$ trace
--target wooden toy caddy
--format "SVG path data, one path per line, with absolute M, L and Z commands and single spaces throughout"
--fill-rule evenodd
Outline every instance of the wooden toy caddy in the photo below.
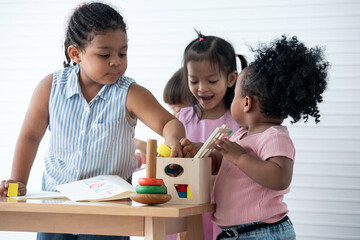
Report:
M 156 176 L 162 179 L 167 188 L 168 193 L 172 196 L 168 203 L 177 204 L 199 204 L 210 203 L 211 199 L 211 158 L 208 157 L 213 149 L 215 139 L 221 139 L 228 134 L 228 129 L 225 124 L 216 128 L 198 152 L 194 158 L 172 158 L 158 157 L 156 163 Z M 183 168 L 183 172 L 177 176 L 175 176 L 166 173 L 166 167 L 172 164 L 178 164 Z M 187 193 L 187 197 L 180 197 L 176 185 L 187 185 L 188 189 Z
M 177 204 L 197 204 L 210 203 L 210 195 L 211 191 L 210 187 L 211 177 L 211 158 L 169 158 L 159 157 L 157 159 L 156 176 L 164 180 L 168 192 L 172 197 L 168 203 Z M 183 168 L 183 172 L 176 177 L 170 176 L 165 172 L 165 167 L 171 164 L 178 164 Z M 187 197 L 180 197 L 176 187 L 178 185 L 187 185 L 188 189 Z M 189 192 L 191 193 L 191 197 L 189 197 Z

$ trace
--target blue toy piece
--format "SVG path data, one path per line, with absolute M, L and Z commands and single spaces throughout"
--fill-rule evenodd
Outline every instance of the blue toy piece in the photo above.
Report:
M 179 165 L 178 165 L 171 169 L 170 166 L 171 165 L 167 165 L 165 169 L 166 174 L 167 173 L 174 174 L 178 171 L 179 167 Z
M 181 198 L 187 198 L 187 192 L 177 192 L 180 199 Z

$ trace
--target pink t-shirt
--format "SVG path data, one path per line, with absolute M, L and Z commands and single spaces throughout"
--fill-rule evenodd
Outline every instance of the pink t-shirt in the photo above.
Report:
M 234 133 L 240 128 L 236 121 L 233 119 L 229 110 L 225 112 L 225 114 L 219 118 L 214 120 L 205 119 L 203 120 L 199 120 L 192 107 L 188 107 L 186 108 L 182 108 L 180 112 L 179 119 L 183 124 L 186 132 L 186 136 L 190 141 L 195 142 L 202 142 L 204 143 L 214 130 L 221 125 L 226 124 L 229 129 Z M 203 215 L 204 239 L 209 240 L 216 240 L 217 235 L 221 232 L 221 229 L 211 221 L 211 217 L 212 213 L 207 213 Z
M 236 121 L 232 117 L 230 111 L 226 111 L 224 115 L 217 119 L 213 120 L 208 119 L 200 120 L 194 112 L 193 107 L 185 107 L 187 108 L 182 108 L 180 112 L 179 119 L 183 124 L 185 128 L 186 136 L 190 141 L 195 142 L 202 142 L 204 143 L 211 134 L 215 129 L 215 128 L 220 126 L 226 124 L 229 129 L 234 133 L 240 128 Z
M 220 226 L 232 226 L 260 221 L 268 223 L 272 223 L 281 220 L 288 212 L 286 203 L 283 202 L 284 194 L 289 193 L 289 188 L 279 191 L 269 189 L 262 186 L 251 179 L 236 166 L 232 163 L 224 158 L 214 185 L 214 199 L 217 206 L 212 218 L 213 222 Z M 230 140 L 240 145 L 250 154 L 264 160 L 274 156 L 283 156 L 294 160 L 295 154 L 295 149 L 286 126 L 273 126 L 264 131 L 264 132 L 248 136 L 240 140 L 241 136 L 248 131 L 242 128 L 231 136 Z

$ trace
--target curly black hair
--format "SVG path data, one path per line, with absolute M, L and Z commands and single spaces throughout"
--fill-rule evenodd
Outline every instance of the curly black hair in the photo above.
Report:
M 64 43 L 64 51 L 66 59 L 63 64 L 64 67 L 68 67 L 76 63 L 72 63 L 67 51 L 69 46 L 73 45 L 77 47 L 82 50 L 86 47 L 88 43 L 92 40 L 95 35 L 104 33 L 106 30 L 110 29 L 115 30 L 119 29 L 126 33 L 126 25 L 121 15 L 115 9 L 108 5 L 100 2 L 93 2 L 91 3 L 86 3 L 77 8 L 72 15 L 69 20 L 66 32 L 66 35 Z
M 256 50 L 250 49 L 256 53 L 254 62 L 250 64 L 242 82 L 242 96 L 256 96 L 261 106 L 261 110 L 266 116 L 285 119 L 289 116 L 293 119 L 290 123 L 295 123 L 302 118 L 306 123 L 311 115 L 318 124 L 320 116 L 317 104 L 323 101 L 322 94 L 327 86 L 327 71 L 330 64 L 324 58 L 323 49 L 317 46 L 313 48 L 308 48 L 294 36 L 288 39 L 284 34 L 282 37 L 267 45 L 262 45 Z

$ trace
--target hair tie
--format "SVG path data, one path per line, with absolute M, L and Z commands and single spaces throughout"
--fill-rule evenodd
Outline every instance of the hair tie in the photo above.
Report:
M 237 57 L 240 55 L 236 54 L 234 55 Z
M 200 37 L 199 40 L 200 41 L 204 40 L 204 38 L 202 37 Z

